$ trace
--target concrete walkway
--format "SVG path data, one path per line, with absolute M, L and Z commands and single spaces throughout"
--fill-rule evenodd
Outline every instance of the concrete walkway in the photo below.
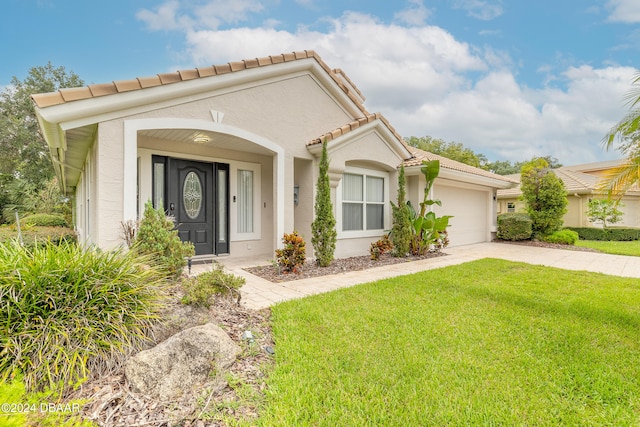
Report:
M 455 265 L 484 258 L 495 258 L 573 270 L 582 270 L 619 276 L 640 278 L 640 257 L 610 255 L 599 253 L 534 247 L 501 243 L 482 243 L 445 249 L 446 256 L 379 267 L 366 270 L 279 283 L 273 283 L 246 272 L 243 268 L 266 263 L 253 260 L 237 260 L 221 258 L 217 259 L 229 271 L 246 279 L 246 284 L 241 288 L 242 302 L 247 308 L 262 309 L 282 301 L 303 297 L 391 277 L 415 273 L 421 271 Z M 211 268 L 210 264 L 193 265 L 192 273 L 196 274 Z

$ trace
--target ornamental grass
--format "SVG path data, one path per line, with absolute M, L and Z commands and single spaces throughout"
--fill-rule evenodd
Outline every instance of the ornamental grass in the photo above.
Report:
M 73 243 L 48 244 L 27 248 L 13 242 L 0 243 L 0 379 L 6 380 L 12 372 L 21 371 L 28 390 L 68 386 L 88 376 L 89 372 L 104 372 L 117 366 L 123 354 L 142 346 L 147 339 L 150 328 L 157 318 L 165 297 L 165 283 L 162 270 L 147 264 L 148 259 L 120 251 L 100 251 L 96 249 L 84 249 Z

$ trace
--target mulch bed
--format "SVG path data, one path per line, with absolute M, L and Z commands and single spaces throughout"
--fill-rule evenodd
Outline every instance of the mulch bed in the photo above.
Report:
M 359 256 L 346 258 L 334 259 L 328 267 L 320 267 L 313 261 L 308 261 L 295 273 L 288 273 L 280 271 L 275 265 L 262 266 L 247 268 L 245 270 L 254 275 L 275 283 L 278 283 L 309 278 L 342 273 L 353 271 L 358 271 L 382 266 L 414 261 L 419 260 L 444 256 L 447 254 L 440 252 L 431 252 L 422 256 L 394 257 L 389 254 L 382 254 L 378 260 L 373 260 L 368 256 Z
M 230 374 L 244 389 L 238 394 L 237 386 L 230 385 L 220 392 L 211 393 L 205 388 L 196 389 L 174 402 L 166 403 L 132 392 L 122 367 L 114 372 L 86 382 L 69 397 L 76 399 L 86 399 L 87 403 L 82 405 L 81 414 L 101 426 L 197 427 L 228 426 L 222 419 L 239 420 L 252 420 L 258 416 L 257 403 L 246 398 L 246 387 L 250 388 L 258 396 L 262 395 L 266 387 L 266 371 L 274 362 L 274 356 L 266 351 L 266 347 L 275 348 L 272 338 L 269 309 L 257 311 L 245 308 L 228 298 L 219 298 L 210 309 L 200 308 L 194 309 L 180 304 L 178 295 L 165 314 L 169 321 L 156 337 L 159 341 L 186 328 L 209 322 L 217 323 L 244 350 L 230 369 Z M 246 330 L 251 330 L 256 342 L 250 345 L 242 338 Z

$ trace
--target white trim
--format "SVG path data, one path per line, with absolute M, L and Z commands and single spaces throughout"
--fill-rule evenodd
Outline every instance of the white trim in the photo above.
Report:
M 193 119 L 169 118 L 155 118 L 153 119 L 137 119 L 124 121 L 124 158 L 123 221 L 136 220 L 136 200 L 137 136 L 138 131 L 153 129 L 197 129 L 232 135 L 254 143 L 275 153 L 274 159 L 275 181 L 276 188 L 275 192 L 276 208 L 274 213 L 276 220 L 274 235 L 279 236 L 284 235 L 284 172 L 284 149 L 275 143 L 263 137 L 229 125 Z
M 398 160 L 401 161 L 411 157 L 411 153 L 407 149 L 380 119 L 376 119 L 347 133 L 329 141 L 327 145 L 327 153 L 329 154 L 371 133 L 377 133 L 380 139 L 387 147 L 398 155 Z M 307 147 L 309 151 L 316 156 L 320 156 L 322 149 L 322 144 L 314 144 Z
M 232 226 L 230 229 L 231 241 L 261 240 L 261 215 L 260 215 L 262 203 L 261 194 L 261 164 L 232 161 L 230 164 L 230 189 L 232 196 L 230 211 L 230 222 Z M 238 233 L 237 227 L 238 204 L 232 200 L 238 194 L 238 180 L 237 176 L 239 170 L 245 170 L 252 171 L 254 180 L 253 185 L 253 232 L 249 233 Z
M 383 189 L 384 193 L 383 211 L 384 219 L 383 229 L 369 230 L 347 231 L 342 231 L 342 189 L 343 179 L 340 180 L 336 189 L 336 222 L 337 238 L 342 239 L 372 237 L 381 236 L 384 232 L 390 228 L 391 221 L 390 218 L 390 211 L 389 196 L 390 198 L 389 186 L 390 174 L 385 171 L 373 169 L 346 166 L 343 174 L 353 174 L 366 176 L 379 177 L 384 179 L 384 185 Z

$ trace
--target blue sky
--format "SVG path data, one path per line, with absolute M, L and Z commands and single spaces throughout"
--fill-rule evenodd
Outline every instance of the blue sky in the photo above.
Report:
M 10 85 L 12 75 L 23 80 L 30 68 L 50 62 L 76 72 L 87 83 L 99 83 L 297 50 L 314 49 L 331 68 L 342 68 L 367 98 L 365 105 L 370 112 L 382 112 L 402 136 L 429 136 L 460 142 L 493 160 L 524 160 L 536 155 L 553 155 L 566 165 L 616 158 L 619 153 L 603 151 L 600 142 L 605 132 L 628 111 L 623 98 L 640 63 L 640 0 L 540 0 L 536 2 L 509 0 L 117 0 L 102 2 L 75 0 L 3 0 L 3 24 L 0 28 L 2 64 L 0 68 L 0 88 Z

